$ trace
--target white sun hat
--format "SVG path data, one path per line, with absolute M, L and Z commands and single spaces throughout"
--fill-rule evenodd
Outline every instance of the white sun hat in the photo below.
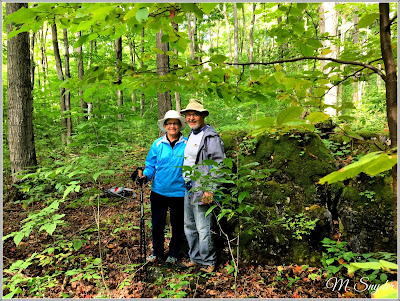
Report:
M 167 119 L 177 119 L 181 121 L 182 126 L 180 129 L 181 132 L 186 126 L 187 125 L 186 120 L 186 119 L 180 115 L 177 111 L 173 110 L 170 110 L 166 112 L 164 118 L 159 120 L 158 121 L 157 123 L 161 131 L 162 130 L 163 132 L 167 132 L 166 131 L 163 125 Z

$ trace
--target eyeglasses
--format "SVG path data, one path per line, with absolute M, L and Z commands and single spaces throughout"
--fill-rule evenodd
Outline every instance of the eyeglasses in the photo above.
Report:
M 167 126 L 172 125 L 176 126 L 180 126 L 180 124 L 175 122 L 174 123 L 170 122 L 172 123 L 166 123 L 165 125 Z
M 191 116 L 196 117 L 197 117 L 201 115 L 202 114 L 200 114 L 196 112 L 194 113 L 186 113 L 185 116 L 188 117 L 193 117 Z

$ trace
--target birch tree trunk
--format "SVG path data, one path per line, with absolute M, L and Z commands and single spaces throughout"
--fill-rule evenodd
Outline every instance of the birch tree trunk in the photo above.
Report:
M 224 3 L 223 6 L 223 11 L 225 19 L 227 35 L 227 39 L 229 52 L 229 62 L 232 63 L 232 50 L 230 36 L 230 29 L 229 22 L 227 14 L 226 5 L 226 3 Z
M 249 62 L 252 63 L 254 62 L 253 55 L 253 50 L 254 44 L 253 39 L 255 20 L 255 12 L 257 4 L 255 3 L 254 2 L 252 12 L 253 12 L 250 26 L 249 37 Z M 250 69 L 251 71 L 254 67 L 254 65 L 250 65 Z
M 338 33 L 338 15 L 335 9 L 335 2 L 325 2 L 322 4 L 324 12 L 325 31 L 320 33 L 328 32 L 330 37 L 337 37 Z M 325 94 L 324 101 L 325 105 L 330 106 L 335 106 L 337 103 L 337 97 L 338 91 L 337 86 L 333 86 L 332 84 L 328 84 L 329 91 Z M 323 41 L 323 47 L 330 48 L 331 52 L 325 57 L 334 58 L 338 58 L 338 47 L 331 42 L 329 39 Z M 328 107 L 324 110 L 327 115 L 334 116 L 337 114 L 336 109 Z M 330 68 L 321 70 L 326 74 L 333 75 Z
M 234 23 L 234 63 L 237 64 L 238 62 L 239 51 L 238 30 L 238 22 L 237 9 L 237 5 L 235 1 L 233 4 Z M 238 69 L 238 65 L 234 65 L 236 66 L 234 67 Z
M 246 21 L 245 8 L 245 4 L 244 2 L 242 7 L 243 25 L 243 35 L 242 44 L 245 46 L 242 46 L 241 57 L 243 60 L 243 50 L 245 50 L 245 53 L 248 54 L 248 49 L 247 36 Z
M 37 166 L 34 136 L 33 119 L 33 110 L 32 87 L 30 71 L 29 32 L 22 32 L 7 41 L 7 111 L 8 133 L 11 172 L 12 174 L 12 181 L 17 184 L 21 180 L 17 176 L 17 174 L 28 168 Z M 23 7 L 28 8 L 27 3 L 6 3 L 6 15 L 14 13 Z M 13 30 L 13 25 L 7 24 L 7 34 Z
M 192 26 L 191 13 L 187 13 L 188 32 L 188 36 L 191 41 L 190 44 L 190 54 L 191 60 L 194 60 L 195 58 L 195 46 L 194 31 L 194 27 L 192 30 Z

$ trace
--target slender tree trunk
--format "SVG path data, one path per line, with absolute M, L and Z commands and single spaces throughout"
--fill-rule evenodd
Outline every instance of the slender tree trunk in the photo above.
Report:
M 144 111 L 145 100 L 145 96 L 143 92 L 141 92 L 140 103 L 140 116 L 143 117 Z M 144 43 L 145 31 L 145 27 L 143 27 L 143 29 L 141 33 L 141 57 L 143 57 L 144 53 Z M 144 66 L 143 65 L 143 61 L 141 58 L 140 63 L 140 67 Z
M 175 96 L 176 111 L 179 112 L 180 112 L 181 108 L 181 97 L 180 93 L 176 92 L 175 93 L 174 92 Z M 178 30 L 178 24 L 176 22 L 172 21 L 172 25 L 175 32 L 179 31 Z M 175 47 L 174 49 L 174 53 L 176 57 L 177 59 L 178 57 L 178 51 Z M 179 68 L 177 64 L 173 66 L 174 68 L 175 69 Z
M 217 28 L 216 43 L 216 52 L 218 55 L 219 51 L 219 42 L 220 26 L 220 22 L 221 21 L 217 20 Z
M 131 66 L 133 71 L 137 68 L 135 68 L 136 61 L 134 51 L 135 45 L 134 38 L 132 38 L 132 39 L 128 37 L 128 40 L 130 59 Z M 136 111 L 137 96 L 136 91 L 132 91 L 134 92 L 131 95 L 131 100 L 134 105 L 131 107 L 132 111 Z
M 335 9 L 335 2 L 325 2 L 321 5 L 323 5 L 324 12 L 325 30 L 324 32 L 328 32 L 331 37 L 338 37 L 338 15 Z M 337 95 L 338 91 L 337 86 L 333 86 L 329 83 L 327 87 L 331 88 L 325 96 L 324 103 L 329 106 L 333 106 L 337 104 Z M 332 58 L 337 58 L 338 54 L 338 47 L 334 44 L 328 39 L 323 42 L 323 44 L 326 48 L 330 48 L 332 52 L 326 56 Z M 335 109 L 331 107 L 328 107 L 324 110 L 328 115 L 335 116 L 337 113 Z M 331 68 L 323 69 L 323 73 L 332 75 Z
M 53 47 L 56 65 L 57 74 L 60 81 L 64 81 L 64 75 L 62 69 L 62 64 L 59 49 L 58 42 L 57 29 L 55 21 L 55 17 L 54 19 L 54 23 L 52 26 L 52 37 Z M 65 114 L 66 109 L 65 102 L 65 88 L 61 87 L 60 90 L 60 100 L 61 122 L 61 140 L 63 145 L 65 145 L 67 141 L 66 137 L 67 129 L 67 120 L 64 114 Z
M 43 77 L 42 92 L 44 92 L 44 90 L 47 83 L 48 85 L 48 68 L 46 50 L 46 40 L 48 28 L 46 25 L 46 27 L 42 27 L 41 32 L 40 46 L 41 58 L 41 65 Z
M 343 51 L 344 47 L 345 40 L 346 34 L 346 26 L 345 28 L 346 22 L 346 15 L 342 15 L 342 21 L 340 29 L 340 44 L 339 51 L 337 52 L 341 53 Z M 338 86 L 338 102 L 343 103 L 343 86 L 341 82 Z M 345 67 L 346 66 L 342 65 L 341 64 L 340 69 L 343 73 Z
M 37 166 L 34 136 L 33 119 L 33 109 L 32 88 L 30 64 L 29 37 L 29 32 L 22 32 L 7 41 L 7 111 L 8 133 L 9 148 L 12 179 L 14 183 L 18 183 L 20 179 L 17 174 L 28 168 Z M 12 14 L 23 7 L 28 8 L 27 3 L 6 3 L 6 15 Z M 8 35 L 13 30 L 13 26 L 8 23 L 7 28 Z
M 172 105 L 170 91 L 167 91 L 163 93 L 157 93 L 158 97 L 158 114 L 159 120 L 163 118 L 166 112 L 172 109 Z M 169 73 L 169 56 L 165 54 L 160 54 L 156 53 L 157 72 L 160 77 Z M 161 29 L 156 35 L 156 47 L 164 51 L 164 53 L 169 51 L 169 43 L 162 43 L 161 41 L 163 34 Z M 162 133 L 160 129 L 159 134 L 161 137 Z
M 67 131 L 66 135 L 67 137 L 67 144 L 71 143 L 69 137 L 73 136 L 72 135 L 72 131 L 71 112 L 71 108 L 70 104 L 71 96 L 69 89 L 65 93 L 65 98 L 64 96 L 65 104 L 65 108 L 68 113 L 66 113 Z M 65 70 L 65 74 L 66 78 L 71 78 L 70 70 L 69 57 L 69 50 L 68 33 L 66 28 L 63 29 L 64 43 L 64 56 Z
M 188 30 L 188 34 L 190 41 L 191 39 L 190 46 L 190 54 L 191 60 L 194 60 L 195 58 L 195 47 L 194 28 L 192 30 L 192 22 L 191 17 L 192 17 L 190 12 L 188 13 L 187 14 Z
M 254 44 L 253 39 L 255 20 L 255 12 L 257 4 L 255 2 L 253 5 L 253 11 L 251 23 L 250 27 L 249 38 L 249 61 L 250 63 L 254 62 L 253 55 L 253 50 Z M 251 71 L 254 67 L 254 65 L 250 65 L 250 69 Z
M 247 34 L 246 21 L 245 8 L 245 4 L 244 2 L 242 7 L 243 23 L 243 34 L 242 45 L 244 44 L 244 46 L 242 46 L 241 56 L 242 60 L 243 58 L 243 49 L 244 49 L 247 56 L 248 52 Z
M 354 45 L 358 45 L 359 43 L 359 33 L 358 24 L 359 20 L 357 12 L 358 12 L 358 7 L 355 7 L 354 12 L 355 12 L 353 18 L 354 28 L 353 43 Z M 356 108 L 358 108 L 359 102 L 359 82 L 357 78 L 355 77 L 354 76 L 353 89 L 353 103 Z
M 122 37 L 121 37 L 117 39 L 116 40 L 114 46 L 115 46 L 116 62 L 116 66 L 117 66 L 116 70 L 117 76 L 117 81 L 119 84 L 122 80 L 122 77 L 120 73 L 121 69 L 122 57 Z M 122 90 L 118 89 L 117 90 L 117 103 L 118 107 L 122 107 L 123 105 L 123 94 Z M 118 119 L 122 119 L 123 118 L 123 114 L 118 114 Z
M 386 104 L 388 125 L 391 142 L 391 147 L 397 147 L 397 84 L 396 63 L 394 59 L 392 47 L 389 13 L 390 12 L 389 3 L 379 3 L 380 21 L 380 36 L 382 57 L 385 67 L 386 78 L 385 82 L 386 90 Z M 394 201 L 394 225 L 397 234 L 397 164 L 392 168 Z
M 239 51 L 238 30 L 238 20 L 237 9 L 237 5 L 235 1 L 233 4 L 234 23 L 234 63 L 236 64 L 238 63 Z M 238 69 L 238 65 L 234 65 L 236 66 L 234 67 Z
M 223 3 L 223 11 L 225 19 L 226 24 L 227 38 L 229 53 L 229 62 L 232 63 L 232 50 L 230 36 L 230 29 L 229 22 L 227 14 L 226 5 L 226 3 Z
M 77 60 L 78 76 L 80 80 L 82 80 L 84 76 L 84 70 L 83 57 L 82 46 L 79 47 L 75 49 Z M 81 108 L 81 110 L 84 115 L 83 120 L 87 120 L 88 118 L 87 114 L 88 112 L 88 103 L 84 101 L 83 94 L 84 90 L 79 90 L 80 102 L 79 104 Z M 76 33 L 76 38 L 78 39 L 82 36 L 80 31 Z

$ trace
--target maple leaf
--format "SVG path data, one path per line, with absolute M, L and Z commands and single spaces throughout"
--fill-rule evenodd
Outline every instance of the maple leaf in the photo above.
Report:
M 302 265 L 296 265 L 293 269 L 293 273 L 296 274 L 300 274 L 303 270 Z

